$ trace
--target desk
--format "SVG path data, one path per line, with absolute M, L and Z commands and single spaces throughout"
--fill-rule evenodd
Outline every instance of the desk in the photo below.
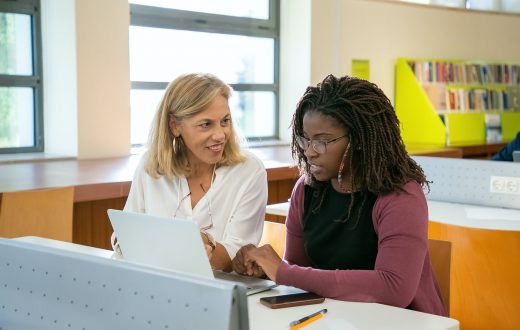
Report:
M 450 302 L 450 315 L 459 321 L 464 329 L 516 329 L 520 321 L 520 316 L 517 309 L 520 305 L 520 248 L 520 210 L 484 207 L 473 205 L 431 201 L 427 201 L 429 212 L 429 238 L 452 241 L 452 268 Z M 267 205 L 266 212 L 280 216 L 286 216 L 289 208 L 289 202 Z
M 277 289 L 248 297 L 248 305 L 250 326 L 251 330 L 276 329 L 287 329 L 290 322 L 321 309 L 327 308 L 328 312 L 325 317 L 305 327 L 307 330 L 320 329 L 393 329 L 397 330 L 416 329 L 431 330 L 435 329 L 454 330 L 459 329 L 458 321 L 452 319 L 414 311 L 380 304 L 347 302 L 330 299 L 326 299 L 323 304 L 273 310 L 266 307 L 259 302 L 259 298 L 263 296 L 300 292 L 300 290 L 290 287 L 281 286 Z M 16 239 L 26 242 L 64 249 L 96 256 L 103 258 L 111 258 L 112 251 L 36 237 L 22 237 Z
M 286 217 L 288 213 L 289 207 L 289 202 L 282 202 L 284 203 L 271 204 L 266 206 L 266 214 L 270 214 L 278 216 Z
M 428 201 L 430 223 L 429 224 L 429 238 L 452 241 L 451 316 L 459 320 L 463 328 L 472 329 L 517 329 L 520 322 L 518 311 L 520 304 L 520 237 L 520 210 L 514 209 L 494 208 L 463 204 Z
M 498 142 L 496 143 L 479 143 L 460 145 L 452 145 L 451 147 L 459 149 L 462 153 L 462 158 L 487 159 L 489 159 L 500 150 L 507 145 L 507 142 Z

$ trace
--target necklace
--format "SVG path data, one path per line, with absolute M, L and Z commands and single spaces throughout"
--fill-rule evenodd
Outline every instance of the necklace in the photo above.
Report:
M 202 230 L 206 230 L 213 227 L 212 214 L 212 204 L 210 192 L 212 184 L 215 179 L 216 173 L 216 164 L 214 164 L 210 184 L 207 191 L 203 189 L 202 182 L 200 185 L 203 191 L 207 197 L 208 205 L 208 212 L 210 223 L 209 225 L 201 227 Z M 181 178 L 179 175 L 178 180 L 179 191 L 178 198 L 178 205 L 173 215 L 174 220 L 178 212 L 181 207 L 182 203 L 192 194 L 190 190 L 187 195 L 183 195 L 183 192 Z

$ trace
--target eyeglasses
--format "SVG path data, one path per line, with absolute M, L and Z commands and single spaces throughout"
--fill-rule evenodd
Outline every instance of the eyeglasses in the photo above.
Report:
M 210 186 L 207 192 L 206 191 L 202 185 L 201 183 L 201 186 L 202 190 L 206 193 L 205 195 L 208 202 L 209 216 L 210 224 L 200 228 L 204 231 L 209 229 L 213 227 L 212 212 L 210 190 L 212 185 L 215 179 L 216 163 L 213 168 L 213 171 Z M 191 190 L 190 192 L 181 198 L 179 200 L 178 205 L 173 215 L 174 220 L 183 202 L 191 195 Z M 181 178 L 179 175 L 178 179 L 178 183 L 180 191 L 179 198 L 182 194 L 182 191 Z
M 316 140 L 308 139 L 302 136 L 296 136 L 296 141 L 300 148 L 301 147 L 305 152 L 309 147 L 311 144 L 313 149 L 316 153 L 320 154 L 323 154 L 327 152 L 327 145 L 334 142 L 339 140 L 347 136 L 348 135 L 344 135 L 330 140 Z
M 210 195 L 209 197 L 207 193 L 206 195 L 207 195 L 209 214 L 210 224 L 201 228 L 201 230 L 207 230 L 213 227 L 212 215 L 211 200 Z M 191 192 L 184 196 L 180 200 L 176 209 L 173 215 L 173 218 L 176 219 L 176 216 L 180 208 L 183 203 L 191 194 Z

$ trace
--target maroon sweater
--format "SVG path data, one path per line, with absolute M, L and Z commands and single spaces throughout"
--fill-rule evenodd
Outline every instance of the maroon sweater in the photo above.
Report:
M 292 193 L 288 215 L 286 220 L 287 234 L 284 261 L 278 269 L 276 277 L 277 283 L 297 287 L 330 298 L 349 301 L 380 303 L 443 316 L 447 315 L 437 282 L 432 271 L 428 253 L 428 211 L 425 197 L 420 185 L 415 182 L 409 182 L 403 187 L 406 192 L 399 192 L 378 196 L 372 211 L 373 225 L 378 238 L 378 251 L 374 270 L 325 270 L 312 268 L 304 250 L 302 226 L 304 195 L 304 177 L 297 181 Z

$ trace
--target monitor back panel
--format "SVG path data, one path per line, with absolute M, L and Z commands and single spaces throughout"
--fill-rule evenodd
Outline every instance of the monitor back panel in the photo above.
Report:
M 0 328 L 4 330 L 15 329 L 82 329 L 86 330 L 109 329 L 248 329 L 247 303 L 245 293 L 245 288 L 220 281 L 189 277 L 179 274 L 113 260 L 14 240 L 0 239 Z
M 520 167 L 518 163 L 486 160 L 478 160 L 432 157 L 413 156 L 413 158 L 423 169 L 430 184 L 430 192 L 425 195 L 428 200 L 498 207 L 520 209 Z

